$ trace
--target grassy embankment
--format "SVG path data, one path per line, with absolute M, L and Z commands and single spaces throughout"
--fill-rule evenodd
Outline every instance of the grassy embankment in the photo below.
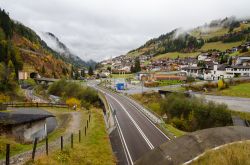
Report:
M 230 86 L 229 88 L 221 90 L 215 90 L 211 92 L 208 93 L 212 94 L 226 96 L 242 97 L 250 98 L 250 83 L 241 83 L 243 84 L 239 84 L 234 86 Z
M 70 111 L 68 109 L 62 108 L 48 108 L 44 109 L 54 114 L 56 117 L 58 124 L 58 128 L 48 135 L 49 141 L 51 141 L 55 140 L 65 133 L 66 130 L 71 120 L 71 115 L 69 115 Z M 33 144 L 23 144 L 16 142 L 14 138 L 2 136 L 0 136 L 0 159 L 3 159 L 5 156 L 5 150 L 6 144 L 10 144 L 11 148 L 11 156 L 27 151 L 32 149 Z M 44 139 L 43 141 L 39 142 L 38 146 L 44 145 L 45 143 Z
M 244 141 L 243 143 L 239 142 L 224 146 L 216 150 L 212 150 L 205 152 L 206 153 L 195 161 L 189 164 L 194 165 L 198 165 L 202 164 L 203 165 L 211 165 L 209 164 L 216 165 L 248 165 L 250 164 L 249 160 L 250 160 L 249 154 L 250 156 L 250 141 Z
M 87 164 L 102 165 L 109 165 L 116 164 L 116 161 L 112 153 L 110 142 L 108 137 L 103 119 L 102 112 L 100 109 L 92 109 L 92 113 L 91 120 L 87 134 L 86 138 L 82 133 L 82 138 L 80 144 L 78 140 L 78 136 L 74 136 L 74 149 L 70 149 L 70 146 L 68 145 L 65 146 L 65 150 L 62 152 L 59 150 L 53 152 L 48 155 L 50 156 L 43 156 L 38 158 L 33 164 L 38 165 L 46 165 L 50 164 L 57 165 L 66 164 L 83 165 Z M 82 121 L 86 121 L 87 114 Z M 83 126 L 86 123 L 84 122 Z
M 159 95 L 155 94 L 147 95 L 136 94 L 132 95 L 132 97 L 143 105 L 144 105 L 148 108 L 155 112 L 156 113 L 161 116 L 163 115 L 160 109 L 160 100 L 162 99 Z M 177 137 L 181 136 L 185 134 L 185 132 L 178 129 L 174 127 L 170 124 L 165 123 L 167 124 L 164 125 L 166 129 L 172 133 Z

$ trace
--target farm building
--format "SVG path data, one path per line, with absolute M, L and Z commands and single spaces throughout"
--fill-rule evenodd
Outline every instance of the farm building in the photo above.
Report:
M 18 141 L 25 143 L 28 143 L 33 142 L 34 139 L 37 138 L 40 140 L 44 139 L 47 135 L 47 131 L 46 118 L 53 117 L 55 117 L 53 115 L 49 114 L 20 114 L 4 112 L 0 112 L 0 135 L 5 135 L 13 137 Z

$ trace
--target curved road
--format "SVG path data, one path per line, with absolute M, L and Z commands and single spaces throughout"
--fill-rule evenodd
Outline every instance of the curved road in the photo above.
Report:
M 111 92 L 109 90 L 98 87 L 98 90 L 104 93 L 115 115 L 114 114 L 115 121 L 116 119 L 117 126 L 126 156 L 127 162 L 126 164 L 132 164 L 138 159 L 146 153 L 151 150 L 159 146 L 165 142 L 171 140 L 167 136 L 150 121 L 129 99 L 124 96 Z

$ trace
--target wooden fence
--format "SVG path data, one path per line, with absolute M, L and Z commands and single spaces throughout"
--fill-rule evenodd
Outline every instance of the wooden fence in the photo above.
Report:
M 65 148 L 65 145 L 63 144 L 70 144 L 70 148 L 73 149 L 74 149 L 74 144 L 77 143 L 77 144 L 81 143 L 82 139 L 83 136 L 87 136 L 87 131 L 89 127 L 89 124 L 91 120 L 91 115 L 90 113 L 87 120 L 85 124 L 85 121 L 84 124 L 85 126 L 76 133 L 75 139 L 74 140 L 74 135 L 75 134 L 71 133 L 68 140 L 68 138 L 65 139 L 62 135 L 60 138 L 60 143 L 58 147 L 62 152 Z M 10 144 L 6 144 L 5 157 L 5 162 L 3 162 L 7 165 L 10 165 L 11 146 Z M 34 140 L 32 152 L 30 157 L 33 162 L 35 159 L 37 147 L 39 142 L 38 143 L 38 138 L 35 138 Z M 45 139 L 45 144 L 42 145 L 45 145 L 45 151 L 44 151 L 47 156 L 49 155 L 49 141 L 47 137 Z M 78 134 L 78 138 L 77 136 Z M 85 133 L 82 133 L 83 132 Z
M 9 102 L 7 103 L 3 103 L 2 106 L 5 107 L 50 107 L 65 108 L 69 108 L 69 105 L 68 104 L 64 104 L 50 103 L 41 103 L 25 102 Z

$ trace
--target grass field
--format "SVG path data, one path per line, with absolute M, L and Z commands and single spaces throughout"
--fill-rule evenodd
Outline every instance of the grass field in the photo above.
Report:
M 28 162 L 26 165 L 30 164 L 41 165 L 51 165 L 49 164 L 58 165 L 64 164 L 81 165 L 116 165 L 116 160 L 113 155 L 108 135 L 107 134 L 103 118 L 101 109 L 92 109 L 92 114 L 91 121 L 89 125 L 89 129 L 87 131 L 87 136 L 84 136 L 83 134 L 81 142 L 78 141 L 78 136 L 75 136 L 74 140 L 75 144 L 73 149 L 70 148 L 70 146 L 66 146 L 64 151 L 62 152 L 59 150 L 53 152 L 48 156 L 44 156 L 40 157 L 33 163 Z M 86 121 L 86 118 L 83 119 Z
M 223 147 L 216 150 L 211 150 L 204 153 L 206 154 L 202 156 L 197 160 L 191 163 L 191 165 L 235 165 L 249 165 L 250 163 L 250 142 L 249 140 L 241 143 L 240 142 L 231 144 Z
M 140 56 L 143 52 L 134 51 L 132 52 L 131 52 L 127 54 L 128 56 L 135 57 Z
M 160 80 L 162 81 L 157 81 L 159 84 L 159 86 L 164 86 L 175 85 L 183 83 L 183 81 L 179 80 Z
M 202 38 L 206 40 L 207 39 L 217 36 L 222 36 L 228 32 L 228 29 L 226 28 L 210 29 L 212 30 L 206 33 L 205 32 L 201 33 L 201 29 L 196 29 L 198 28 L 194 29 L 191 33 L 191 35 L 196 37 L 197 38 Z
M 231 86 L 227 89 L 222 90 L 218 91 L 211 92 L 214 94 L 219 95 L 228 96 L 243 97 L 250 98 L 250 83 L 241 83 L 243 84 L 234 85 L 236 86 Z
M 175 58 L 179 57 L 180 58 L 191 57 L 195 57 L 200 54 L 200 52 L 186 53 L 175 52 L 171 52 L 171 53 L 160 54 L 152 58 L 153 62 L 154 61 L 161 59 L 171 58 Z
M 227 43 L 223 43 L 219 41 L 219 42 L 204 43 L 206 44 L 204 45 L 203 46 L 200 50 L 201 51 L 206 51 L 212 49 L 217 49 L 221 51 L 224 51 L 233 47 L 239 46 L 242 42 L 241 41 L 239 42 Z

